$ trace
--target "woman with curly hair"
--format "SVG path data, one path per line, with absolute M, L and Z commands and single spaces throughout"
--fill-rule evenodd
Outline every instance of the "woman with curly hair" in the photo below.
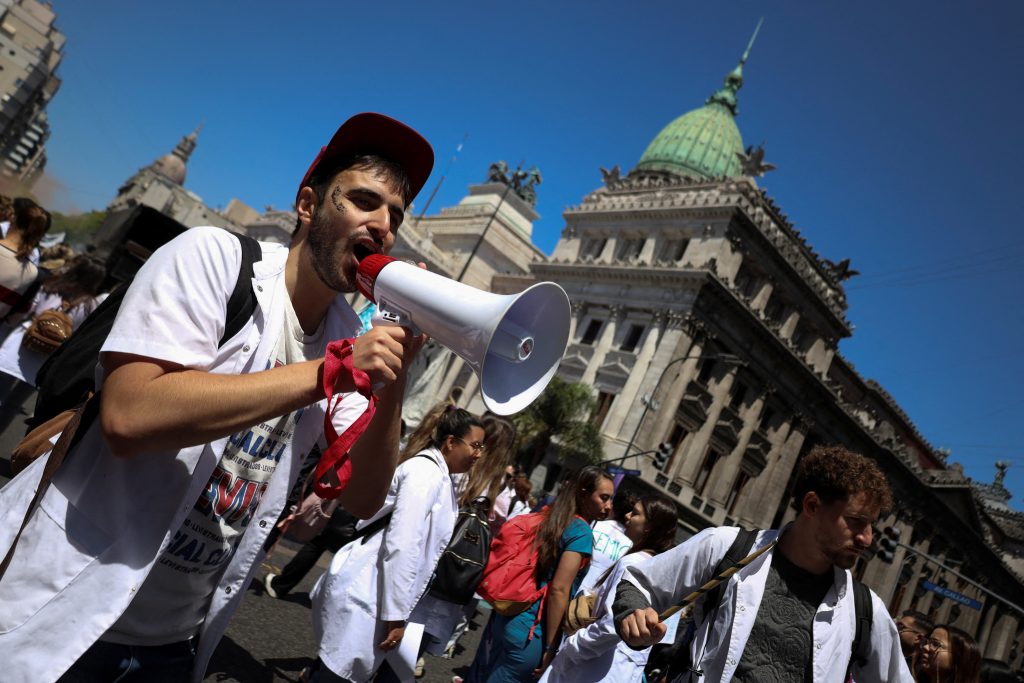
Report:
M 959 628 L 944 624 L 935 626 L 928 637 L 921 642 L 918 666 L 918 683 L 978 683 L 980 679 L 981 653 L 976 641 L 968 634 Z
M 541 683 L 571 683 L 575 681 L 629 683 L 638 683 L 644 679 L 644 669 L 651 649 L 633 650 L 624 644 L 615 629 L 612 607 L 616 587 L 627 567 L 643 562 L 673 547 L 677 525 L 677 512 L 674 503 L 663 495 L 651 494 L 639 499 L 625 517 L 625 534 L 632 543 L 630 551 L 605 571 L 594 586 L 596 597 L 591 614 L 598 618 L 594 623 L 578 630 L 566 639 L 548 670 L 541 679 Z
M 586 572 L 587 562 L 593 551 L 593 539 L 590 523 L 605 518 L 610 512 L 614 489 L 612 477 L 604 469 L 588 465 L 564 483 L 551 506 L 534 515 L 542 516 L 532 546 L 537 552 L 536 579 L 538 588 L 546 588 L 546 595 L 518 615 L 508 617 L 493 612 L 473 662 L 468 680 L 474 683 L 515 683 L 537 679 L 550 664 L 562 641 L 562 623 L 570 600 L 576 592 Z

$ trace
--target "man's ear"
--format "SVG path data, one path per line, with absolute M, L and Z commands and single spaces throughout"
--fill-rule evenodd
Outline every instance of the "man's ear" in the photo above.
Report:
M 317 208 L 317 199 L 315 191 L 309 186 L 304 186 L 299 192 L 296 203 L 296 210 L 299 220 L 307 227 L 311 224 Z
M 811 491 L 806 493 L 801 503 L 801 511 L 805 512 L 809 515 L 813 516 L 822 507 L 822 502 L 819 496 L 815 492 Z

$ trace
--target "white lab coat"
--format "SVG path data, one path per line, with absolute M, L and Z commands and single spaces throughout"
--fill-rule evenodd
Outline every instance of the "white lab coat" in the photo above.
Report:
M 130 459 L 112 456 L 96 422 L 57 473 L 25 531 L 0 587 L 0 648 L 5 683 L 47 683 L 60 677 L 120 616 L 208 482 L 228 439 L 175 451 L 146 453 Z M 103 351 L 142 353 L 210 372 L 240 374 L 266 368 L 285 319 L 279 278 L 283 277 L 287 248 L 264 243 L 262 260 L 254 264 L 253 286 L 258 306 L 245 326 L 219 349 L 216 344 L 223 333 L 228 297 L 236 282 L 242 256 L 237 239 L 217 228 L 192 228 L 155 253 L 139 273 L 127 294 Z M 307 452 L 322 435 L 326 400 L 305 409 L 267 489 L 215 591 L 199 635 L 192 681 L 202 681 L 207 663 L 263 556 L 262 547 L 279 514 Z M 0 490 L 0 557 L 8 551 L 46 463 L 43 456 Z M 352 337 L 359 328 L 358 318 L 341 296 L 327 312 L 326 333 L 330 339 Z M 366 407 L 361 395 L 349 394 L 333 418 L 339 434 Z
M 703 683 L 731 680 L 742 655 L 759 610 L 770 568 L 773 549 L 762 555 L 728 581 L 712 625 L 708 619 L 697 628 L 691 648 L 691 657 L 704 671 Z M 707 528 L 682 544 L 626 571 L 623 578 L 637 586 L 647 597 L 654 609 L 661 612 L 703 584 L 707 580 L 738 534 L 738 527 Z M 812 625 L 812 670 L 814 683 L 838 683 L 843 681 L 850 661 L 856 618 L 851 573 L 834 567 L 834 582 L 819 606 Z M 853 674 L 857 683 L 914 683 L 902 654 L 898 633 L 884 603 L 872 592 L 873 617 L 868 664 L 862 668 L 854 667 Z M 754 550 L 768 544 L 779 535 L 778 529 L 758 532 Z M 698 606 L 696 619 L 704 620 Z
M 327 572 L 318 581 L 312 593 L 314 633 L 319 643 L 319 657 L 334 674 L 355 681 L 367 681 L 382 663 L 385 653 L 376 646 L 385 639 L 385 622 L 407 620 L 426 589 L 440 556 L 451 539 L 457 515 L 457 501 L 448 468 L 439 450 L 431 448 L 422 452 L 430 457 L 409 458 L 397 468 L 383 507 L 366 525 L 389 512 L 394 512 L 386 528 L 366 538 L 347 544 L 336 553 Z
M 644 671 L 651 649 L 633 650 L 622 641 L 615 630 L 612 606 L 615 597 L 616 587 L 628 567 L 642 563 L 652 557 L 646 552 L 637 552 L 625 555 L 618 561 L 605 580 L 598 588 L 594 611 L 599 617 L 597 621 L 586 628 L 578 630 L 564 641 L 551 665 L 540 679 L 540 683 L 595 683 L 602 680 L 611 683 L 638 683 L 643 680 Z

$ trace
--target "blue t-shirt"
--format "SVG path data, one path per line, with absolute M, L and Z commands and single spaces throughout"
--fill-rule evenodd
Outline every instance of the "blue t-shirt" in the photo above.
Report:
M 590 526 L 577 516 L 562 534 L 559 544 L 559 558 L 565 551 L 572 551 L 580 554 L 588 559 L 593 554 L 593 534 Z M 587 575 L 588 563 L 583 563 L 574 580 L 571 588 L 570 597 L 575 596 L 583 579 Z M 550 571 L 547 580 L 540 583 L 539 587 L 543 587 L 552 580 L 557 569 L 557 561 Z M 536 616 L 540 601 L 539 599 L 528 611 L 531 615 Z

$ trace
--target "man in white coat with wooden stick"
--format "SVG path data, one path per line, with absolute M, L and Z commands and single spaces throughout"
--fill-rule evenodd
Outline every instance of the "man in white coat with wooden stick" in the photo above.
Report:
M 614 608 L 618 633 L 629 646 L 640 650 L 660 641 L 666 630 L 658 615 L 735 565 L 721 566 L 724 557 L 738 555 L 737 565 L 759 550 L 764 551 L 721 584 L 725 589 L 713 604 L 696 603 L 693 638 L 670 669 L 672 682 L 761 681 L 835 683 L 853 678 L 857 683 L 913 682 L 902 655 L 897 630 L 880 598 L 854 579 L 849 570 L 872 543 L 872 526 L 893 501 L 888 484 L 875 462 L 838 446 L 817 447 L 801 460 L 794 483 L 794 501 L 799 510 L 796 520 L 784 530 L 759 531 L 750 546 L 737 554 L 733 546 L 742 531 L 736 527 L 708 528 L 681 545 L 629 570 L 618 587 Z
M 355 275 L 361 258 L 390 250 L 407 208 L 430 174 L 434 156 L 428 142 L 410 128 L 381 114 L 360 114 L 343 123 L 301 181 L 296 204 L 298 222 L 289 248 L 263 243 L 251 271 L 255 308 L 237 333 L 223 341 L 229 297 L 245 266 L 239 239 L 218 228 L 192 228 L 154 253 L 131 284 L 102 350 L 98 371 L 99 415 L 61 466 L 27 525 L 0 585 L 0 652 L 4 652 L 3 680 L 8 683 L 69 681 L 199 681 L 262 556 L 262 547 L 308 452 L 327 430 L 342 434 L 376 402 L 376 410 L 340 468 L 319 482 L 328 487 L 352 477 L 340 500 L 355 515 L 371 517 L 384 501 L 396 465 L 405 371 L 423 341 L 399 327 L 376 327 L 349 344 L 359 328 L 359 318 L 340 294 L 355 291 Z M 40 459 L 0 491 L 0 554 L 6 553 L 37 486 L 45 458 Z M 380 387 L 368 404 L 370 384 Z

